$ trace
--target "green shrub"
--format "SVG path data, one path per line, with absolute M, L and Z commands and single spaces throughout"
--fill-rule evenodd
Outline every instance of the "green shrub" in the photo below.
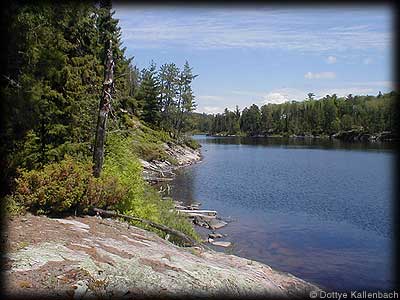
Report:
M 109 135 L 107 143 L 107 151 L 103 171 L 103 176 L 117 178 L 120 184 L 125 188 L 126 192 L 124 198 L 115 206 L 121 213 L 147 219 L 156 222 L 161 222 L 160 212 L 159 199 L 152 189 L 144 180 L 142 176 L 142 167 L 132 147 L 133 143 L 133 137 L 125 137 L 118 135 Z
M 163 224 L 170 227 L 180 231 L 195 239 L 197 241 L 201 240 L 197 233 L 194 229 L 192 225 L 184 215 L 178 213 L 174 208 L 174 204 L 172 200 L 161 200 L 162 204 L 161 207 L 161 220 Z M 169 240 L 178 244 L 180 243 L 180 240 L 173 236 L 171 236 Z
M 147 161 L 157 160 L 162 161 L 167 160 L 173 163 L 170 157 L 165 151 L 163 144 L 167 142 L 171 141 L 169 134 L 163 131 L 154 130 L 140 122 L 135 117 L 127 118 L 126 122 L 129 128 L 129 137 L 131 144 L 129 147 L 134 153 L 138 157 Z
M 4 208 L 7 214 L 12 217 L 13 216 L 21 215 L 26 213 L 26 207 L 15 201 L 14 197 L 8 195 L 2 199 L 2 209 Z
M 185 137 L 183 141 L 184 144 L 189 147 L 195 150 L 200 148 L 201 146 L 197 141 L 190 137 Z
M 132 149 L 138 156 L 139 157 L 147 161 L 160 160 L 158 161 L 168 160 L 168 156 L 163 148 L 161 144 L 154 143 L 143 140 L 139 141 L 132 141 L 132 146 L 131 144 Z
M 92 165 L 89 163 L 76 162 L 72 157 L 67 156 L 64 160 L 44 166 L 44 168 L 38 170 L 24 171 L 20 171 L 20 175 L 16 180 L 16 185 L 15 190 L 12 196 L 13 200 L 17 205 L 24 206 L 29 210 L 35 213 L 53 214 L 68 213 L 85 213 L 93 206 L 106 208 L 111 206 L 120 201 L 125 193 L 123 186 L 118 182 L 116 178 L 109 177 L 95 178 L 92 175 Z

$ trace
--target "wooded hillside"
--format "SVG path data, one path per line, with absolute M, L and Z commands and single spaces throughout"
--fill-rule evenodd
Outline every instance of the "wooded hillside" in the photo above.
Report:
M 295 101 L 278 104 L 267 104 L 260 107 L 254 104 L 240 111 L 238 107 L 233 111 L 225 109 L 224 113 L 213 115 L 199 114 L 193 116 L 194 128 L 198 131 L 214 134 L 221 133 L 229 135 L 237 134 L 256 135 L 280 134 L 313 135 L 331 135 L 340 131 L 345 131 L 353 129 L 359 130 L 373 134 L 389 131 L 395 134 L 399 125 L 399 113 L 396 108 L 398 93 L 394 91 L 384 94 L 380 93 L 376 96 L 355 96 L 350 94 L 346 97 L 339 97 L 335 94 L 326 96 L 316 100 L 311 92 L 303 102 Z
M 191 82 L 196 77 L 187 61 L 181 69 L 173 63 L 167 63 L 158 68 L 154 63 L 141 70 L 136 67 L 132 58 L 127 58 L 121 40 L 121 32 L 109 1 L 73 3 L 44 2 L 32 4 L 12 2 L 3 13 L 6 33 L 9 38 L 6 49 L 5 66 L 1 73 L 2 85 L 0 89 L 3 114 L 0 136 L 2 141 L 1 156 L 2 182 L 6 188 L 4 195 L 8 212 L 17 213 L 28 211 L 38 214 L 82 214 L 94 207 L 110 209 L 172 227 L 196 238 L 194 230 L 185 218 L 174 211 L 172 201 L 163 201 L 158 193 L 144 181 L 139 158 L 149 159 L 164 155 L 162 144 L 168 142 L 185 143 L 184 134 L 187 128 L 187 114 L 193 110 L 195 105 Z

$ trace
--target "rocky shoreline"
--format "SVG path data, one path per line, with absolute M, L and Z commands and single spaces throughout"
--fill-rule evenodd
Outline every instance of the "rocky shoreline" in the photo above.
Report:
M 213 210 L 209 210 L 199 209 L 200 203 L 192 204 L 188 206 L 183 206 L 183 202 L 175 202 L 175 207 L 179 213 L 183 214 L 191 220 L 194 225 L 208 229 L 211 232 L 208 232 L 206 237 L 203 241 L 203 243 L 209 243 L 215 246 L 225 247 L 229 247 L 232 243 L 228 241 L 216 241 L 214 240 L 222 238 L 227 236 L 216 232 L 219 229 L 227 225 L 228 223 L 227 221 L 217 215 L 217 211 Z M 204 235 L 198 230 L 196 231 L 201 235 Z
M 233 297 L 238 299 L 246 297 L 257 297 L 279 299 L 308 298 L 311 291 L 320 291 L 319 287 L 287 273 L 280 272 L 262 263 L 213 250 L 205 246 L 179 247 L 153 233 L 118 220 L 96 216 L 74 217 L 59 219 L 29 214 L 8 219 L 2 239 L 5 243 L 4 296 L 8 298 L 33 298 L 52 297 L 78 299 L 159 299 L 202 299 L 206 297 L 211 299 Z M 178 145 L 165 145 L 166 150 L 177 162 L 176 166 L 162 161 L 143 162 L 144 174 L 150 183 L 159 178 L 173 178 L 175 169 L 201 161 L 200 151 Z M 214 231 L 228 224 L 214 210 L 200 209 L 200 202 L 187 205 L 176 201 L 176 209 L 190 218 L 194 224 L 209 229 L 208 239 L 202 241 L 218 247 L 229 247 L 231 242 L 219 240 L 225 236 Z
M 350 142 L 354 141 L 365 142 L 387 142 L 394 141 L 398 140 L 398 136 L 397 138 L 392 132 L 386 131 L 376 134 L 371 134 L 367 132 L 360 131 L 354 130 L 350 130 L 348 131 L 343 131 L 336 134 L 332 135 L 332 137 L 337 139 Z
M 164 149 L 171 159 L 177 161 L 176 165 L 171 164 L 169 161 L 160 161 L 154 160 L 149 162 L 141 159 L 141 163 L 143 167 L 143 176 L 149 183 L 154 184 L 162 182 L 172 181 L 175 175 L 175 170 L 200 162 L 202 157 L 200 151 L 189 147 L 170 143 L 172 144 L 164 144 Z M 216 211 L 210 210 L 200 210 L 199 207 L 201 203 L 192 204 L 188 206 L 184 206 L 182 202 L 175 201 L 175 207 L 179 213 L 183 214 L 189 218 L 195 226 L 199 226 L 210 230 L 203 242 L 209 243 L 215 246 L 226 247 L 232 246 L 230 241 L 215 241 L 215 240 L 223 237 L 223 235 L 214 231 L 227 225 L 229 223 L 218 215 Z M 199 234 L 201 233 L 197 230 Z
M 176 161 L 176 164 L 172 164 L 172 163 L 166 160 L 162 161 L 157 160 L 147 161 L 140 159 L 140 161 L 143 167 L 143 175 L 144 179 L 150 183 L 154 183 L 166 181 L 170 181 L 175 175 L 174 171 L 180 168 L 191 165 L 201 160 L 201 155 L 200 151 L 191 148 L 185 145 L 181 145 L 173 143 L 164 143 L 163 146 L 166 153 L 170 156 L 171 160 Z

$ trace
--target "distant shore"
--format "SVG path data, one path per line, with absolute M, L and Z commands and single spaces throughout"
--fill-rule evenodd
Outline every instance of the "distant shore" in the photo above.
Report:
M 380 133 L 373 134 L 357 130 L 349 130 L 347 131 L 341 131 L 337 133 L 329 135 L 325 134 L 303 134 L 299 135 L 293 134 L 263 134 L 251 135 L 235 134 L 217 133 L 213 134 L 209 133 L 201 133 L 207 136 L 216 137 L 244 137 L 267 138 L 284 138 L 307 139 L 334 139 L 351 142 L 389 142 L 396 141 L 400 140 L 400 138 L 393 133 L 389 131 L 385 131 Z

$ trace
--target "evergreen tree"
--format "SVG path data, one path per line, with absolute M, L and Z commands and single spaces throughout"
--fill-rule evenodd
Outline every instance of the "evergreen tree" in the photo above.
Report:
M 263 105 L 261 108 L 261 131 L 265 134 L 269 133 L 269 132 L 272 128 L 272 113 L 271 106 L 269 105 Z
M 168 132 L 172 133 L 174 128 L 174 121 L 176 117 L 177 111 L 177 97 L 179 89 L 178 81 L 179 75 L 179 70 L 173 62 L 169 64 L 165 64 L 160 67 L 159 75 L 160 89 L 160 96 L 162 121 L 161 124 L 162 128 Z
M 161 106 L 159 100 L 159 86 L 157 81 L 156 70 L 156 66 L 153 62 L 149 69 L 144 68 L 141 73 L 141 77 L 140 84 L 137 90 L 136 97 L 137 101 L 141 104 L 142 108 L 141 118 L 146 122 L 151 125 L 158 126 L 160 121 L 161 111 Z
M 179 79 L 179 85 L 178 89 L 179 91 L 178 95 L 179 95 L 177 103 L 177 109 L 178 113 L 176 117 L 175 126 L 175 130 L 178 137 L 183 129 L 184 128 L 187 114 L 191 112 L 195 109 L 196 105 L 194 99 L 195 98 L 191 87 L 192 81 L 199 75 L 193 75 L 192 69 L 189 65 L 188 61 L 186 61 L 183 70 L 180 74 Z
M 246 108 L 242 111 L 241 128 L 242 130 L 250 135 L 256 135 L 260 133 L 261 118 L 261 114 L 259 109 L 257 105 L 253 104 L 250 108 Z

